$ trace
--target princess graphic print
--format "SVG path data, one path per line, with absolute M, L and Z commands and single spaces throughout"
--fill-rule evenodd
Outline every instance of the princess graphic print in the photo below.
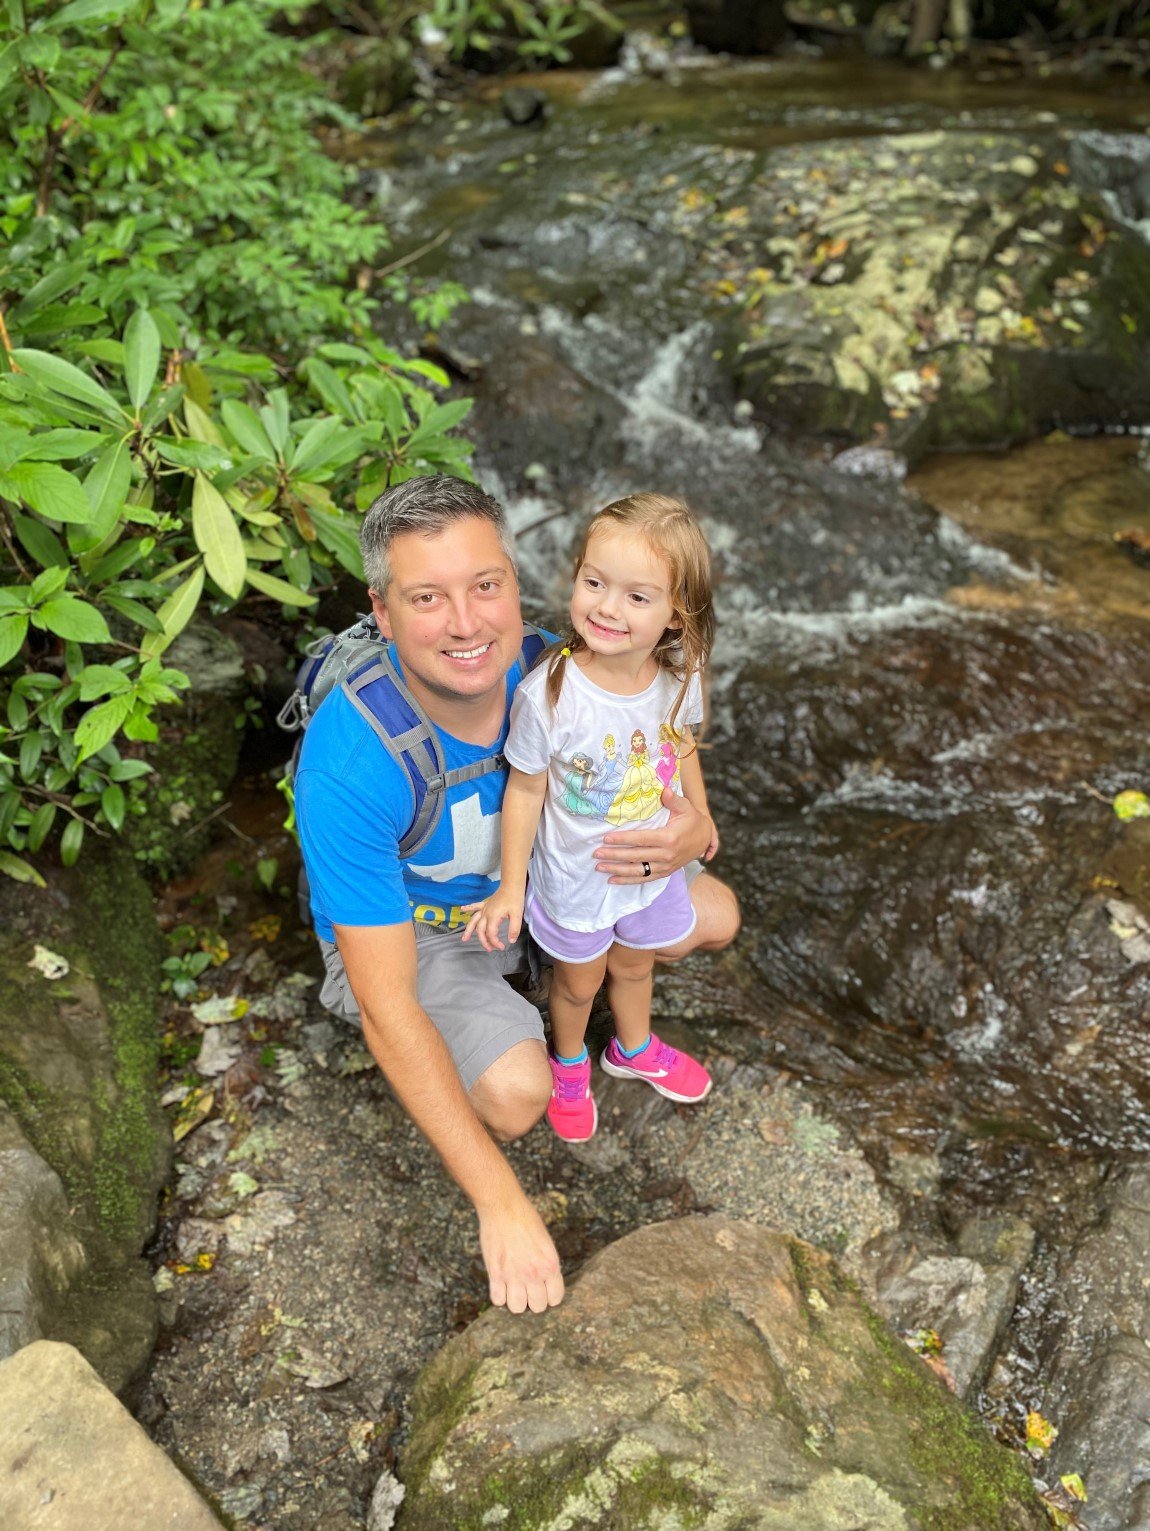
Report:
M 556 709 L 547 704 L 547 662 L 529 674 L 515 691 L 505 755 L 511 765 L 529 774 L 548 773 L 547 794 L 530 864 L 530 885 L 535 898 L 553 921 L 572 931 L 602 931 L 623 916 L 647 907 L 666 885 L 666 879 L 652 879 L 636 885 L 614 885 L 594 867 L 593 851 L 607 831 L 662 827 L 669 815 L 660 798 L 667 785 L 679 794 L 679 758 L 683 727 L 699 725 L 704 711 L 699 678 L 693 677 L 673 729 L 669 717 L 681 685 L 663 670 L 641 694 L 623 697 L 599 688 L 569 659 Z

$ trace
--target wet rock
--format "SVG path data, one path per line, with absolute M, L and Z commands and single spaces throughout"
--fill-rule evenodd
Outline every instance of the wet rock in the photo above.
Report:
M 941 1356 L 961 1397 L 972 1397 L 985 1380 L 1013 1312 L 1020 1278 L 1034 1249 L 1034 1230 L 1021 1219 L 971 1220 L 962 1228 L 956 1250 L 923 1248 L 914 1236 L 899 1232 L 868 1251 L 867 1288 L 878 1310 L 900 1331 L 934 1330 L 941 1340 Z
M 526 1321 L 490 1311 L 444 1349 L 417 1382 L 412 1437 L 402 1465 L 411 1523 L 477 1527 L 501 1522 L 543 1527 L 655 1526 L 694 1518 L 790 1531 L 845 1525 L 893 1530 L 926 1527 L 943 1505 L 956 1522 L 988 1531 L 1045 1524 L 1028 1476 L 845 1285 L 829 1257 L 773 1232 L 720 1218 L 694 1218 L 641 1230 L 604 1251 L 589 1264 L 561 1307 Z
M 1071 150 L 1076 177 L 1084 184 L 1099 192 L 1111 213 L 1140 233 L 1144 239 L 1150 239 L 1150 144 L 1144 134 L 1086 131 L 1076 137 Z
M 547 98 L 542 92 L 525 87 L 510 87 L 501 94 L 500 107 L 507 121 L 516 126 L 525 126 L 535 123 L 541 123 L 545 117 L 548 103 Z
M 0 1363 L 0 1519 L 9 1527 L 43 1527 L 47 1531 L 89 1531 L 93 1527 L 145 1526 L 154 1531 L 218 1531 L 221 1523 L 183 1475 L 149 1439 L 74 1348 L 40 1340 Z
M 769 641 L 774 661 L 742 663 L 715 715 L 718 743 L 709 769 L 724 838 L 723 871 L 741 891 L 744 927 L 737 946 L 709 968 L 705 1003 L 713 1013 L 759 1026 L 777 1051 L 833 1085 L 874 1163 L 883 1164 L 893 1146 L 944 1154 L 945 1193 L 970 1209 L 986 1176 L 1019 1199 L 1011 1209 L 1034 1221 L 1049 1211 L 1027 1171 L 1070 1151 L 1144 1151 L 1149 1144 L 1150 1050 L 1137 1019 L 1150 1003 L 1150 964 L 1130 962 L 1106 905 L 1117 896 L 1146 912 L 1150 895 L 1146 821 L 1124 824 L 1081 785 L 1096 780 L 1104 794 L 1150 773 L 1142 725 L 1150 660 L 1150 635 L 1130 625 L 1099 630 L 983 614 L 975 621 L 940 606 L 912 626 L 898 613 L 785 620 L 743 629 L 745 643 Z
M 62 1301 L 87 1265 L 83 1247 L 71 1228 L 67 1202 L 59 1178 L 30 1147 L 7 1109 L 0 1103 L 0 1360 L 49 1333 Z
M 1042 1372 L 1047 1382 L 1043 1411 L 1060 1429 L 1050 1460 L 1051 1476 L 1077 1471 L 1087 1483 L 1091 1531 L 1131 1531 L 1145 1524 L 1150 1507 L 1147 1497 L 1147 1468 L 1150 1463 L 1150 1200 L 1150 1169 L 1138 1167 L 1124 1175 L 1115 1187 L 1104 1223 L 1084 1238 L 1074 1252 L 1059 1289 L 1059 1339 Z
M 783 0 L 687 0 L 686 11 L 691 34 L 696 43 L 714 52 L 726 52 L 743 55 L 764 54 L 773 51 L 788 33 L 788 27 Z
M 1096 170 L 1080 185 L 1069 177 L 1064 143 L 1030 137 L 924 133 L 877 140 L 865 163 L 850 145 L 804 145 L 774 155 L 756 184 L 730 246 L 753 230 L 762 299 L 752 310 L 739 364 L 740 385 L 765 419 L 808 432 L 864 437 L 879 424 L 912 449 L 1010 441 L 1052 428 L 1149 420 L 1150 253 L 1104 203 Z
M 525 483 L 522 470 L 536 460 L 545 460 L 555 474 L 577 474 L 585 481 L 589 463 L 596 454 L 596 443 L 609 444 L 618 412 L 618 404 L 567 365 L 535 336 L 505 332 L 498 365 L 487 370 L 474 386 L 474 413 L 492 469 L 508 487 Z

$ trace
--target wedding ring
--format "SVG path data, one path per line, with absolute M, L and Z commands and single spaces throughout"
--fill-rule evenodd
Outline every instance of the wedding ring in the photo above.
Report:
M 646 878 L 650 877 L 652 871 L 650 863 L 645 860 L 641 862 L 643 877 Z

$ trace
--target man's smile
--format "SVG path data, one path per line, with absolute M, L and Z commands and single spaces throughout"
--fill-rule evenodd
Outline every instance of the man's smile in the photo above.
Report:
M 479 659 L 486 655 L 493 645 L 491 641 L 479 647 L 467 649 L 451 649 L 443 651 L 446 657 L 458 661 L 469 661 Z

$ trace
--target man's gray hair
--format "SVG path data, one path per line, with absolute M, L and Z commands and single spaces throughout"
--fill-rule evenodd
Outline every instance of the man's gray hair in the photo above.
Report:
M 502 505 L 476 485 L 449 475 L 411 478 L 384 491 L 369 507 L 361 527 L 360 538 L 365 575 L 369 589 L 382 599 L 391 581 L 390 550 L 396 536 L 411 532 L 430 537 L 441 533 L 455 522 L 475 517 L 489 521 L 497 529 L 503 548 L 515 568 L 515 555 L 513 539 Z

